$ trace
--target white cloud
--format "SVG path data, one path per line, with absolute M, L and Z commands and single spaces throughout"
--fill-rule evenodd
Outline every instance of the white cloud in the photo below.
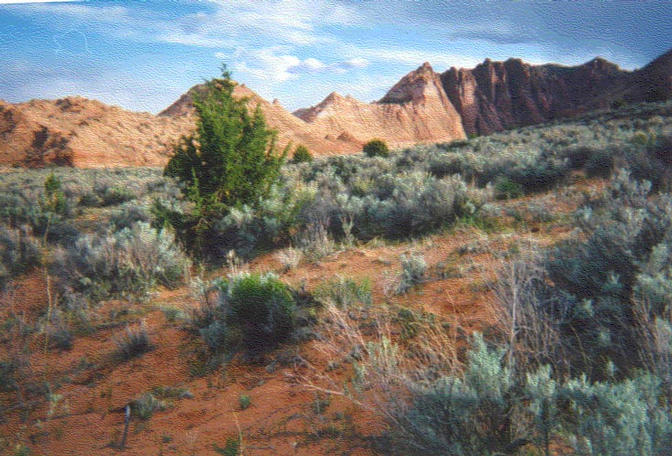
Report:
M 165 43 L 180 44 L 189 46 L 193 46 L 213 48 L 229 47 L 235 44 L 233 41 L 225 39 L 205 36 L 201 34 L 193 33 L 179 33 L 173 31 L 157 35 L 156 39 Z
M 333 73 L 342 74 L 352 69 L 368 67 L 368 61 L 362 58 L 358 58 L 341 61 L 329 64 L 326 64 L 314 58 L 308 58 L 301 62 L 297 65 L 288 69 L 289 72 L 295 74 Z
M 308 0 L 264 1 L 248 0 L 230 1 L 208 0 L 211 11 L 204 11 L 168 18 L 158 16 L 140 2 L 132 8 L 123 6 L 88 3 L 43 5 L 30 2 L 29 7 L 12 10 L 16 14 L 30 15 L 34 19 L 43 22 L 51 22 L 54 15 L 78 22 L 107 35 L 136 41 L 168 43 L 202 47 L 233 47 L 234 43 L 248 47 L 258 47 L 260 43 L 273 43 L 297 46 L 331 43 L 337 41 L 334 37 L 322 31 L 322 27 L 329 25 L 346 25 L 353 24 L 360 20 L 354 7 L 336 4 L 329 0 Z
M 236 59 L 232 66 L 235 71 L 244 75 L 250 75 L 267 83 L 279 83 L 298 78 L 304 74 L 334 73 L 342 74 L 352 69 L 361 68 L 368 66 L 368 61 L 362 58 L 356 58 L 327 64 L 315 58 L 311 57 L 302 60 L 297 56 L 286 53 L 286 48 L 279 46 L 249 51 L 238 47 L 232 56 Z M 222 52 L 218 52 L 214 55 L 220 59 L 225 60 L 233 57 Z
M 246 53 L 253 63 L 248 65 L 247 60 L 236 61 L 233 65 L 233 70 L 243 73 L 247 73 L 259 79 L 275 82 L 282 82 L 299 77 L 290 70 L 301 65 L 302 61 L 297 56 L 286 54 L 276 54 L 274 48 L 267 48 Z M 216 56 L 222 57 L 220 54 Z
M 438 71 L 454 66 L 457 67 L 472 67 L 478 64 L 481 60 L 472 56 L 422 50 L 420 49 L 391 47 L 369 48 L 355 47 L 346 45 L 346 49 L 350 52 L 364 57 L 373 60 L 385 62 L 390 62 L 407 65 L 414 65 L 418 66 L 427 61 Z

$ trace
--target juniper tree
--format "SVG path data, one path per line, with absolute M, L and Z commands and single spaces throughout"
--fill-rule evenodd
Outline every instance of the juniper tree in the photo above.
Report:
M 198 256 L 207 248 L 208 232 L 216 221 L 222 218 L 232 209 L 244 206 L 256 207 L 269 192 L 276 179 L 287 154 L 288 148 L 278 153 L 276 145 L 276 132 L 268 128 L 259 104 L 251 114 L 248 108 L 249 98 L 234 97 L 235 84 L 224 64 L 221 77 L 206 82 L 201 89 L 191 92 L 197 119 L 195 133 L 182 137 L 175 148 L 175 152 L 163 172 L 168 176 L 174 177 L 185 184 L 187 199 L 195 204 L 190 214 L 178 214 L 159 204 L 154 208 L 160 222 L 167 222 L 175 227 L 184 244 Z

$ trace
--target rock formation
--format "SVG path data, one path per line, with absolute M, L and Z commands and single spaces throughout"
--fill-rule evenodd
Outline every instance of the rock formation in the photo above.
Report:
M 136 113 L 81 97 L 71 97 L 55 100 L 34 100 L 24 103 L 11 104 L 0 101 L 0 165 L 37 167 L 49 164 L 83 167 L 164 166 L 172 153 L 174 144 L 180 136 L 193 130 L 195 122 L 193 106 L 188 92 L 157 116 L 147 113 Z M 277 103 L 269 103 L 243 85 L 236 88 L 235 95 L 248 97 L 251 107 L 260 104 L 269 125 L 278 131 L 278 146 L 283 147 L 289 143 L 305 145 L 316 154 L 332 154 L 353 152 L 360 149 L 361 145 L 348 139 L 326 138 L 326 133 L 313 131 L 312 127 L 290 113 Z
M 394 147 L 423 142 L 449 141 L 466 137 L 459 115 L 444 92 L 440 78 L 427 62 L 420 67 L 403 78 L 379 101 L 372 103 L 361 102 L 351 97 L 332 93 L 316 106 L 295 111 L 295 115 L 318 129 L 338 137 L 345 137 L 361 144 L 373 138 L 382 138 Z
M 0 102 L 0 165 L 42 166 L 52 164 L 86 167 L 155 166 L 165 164 L 172 150 L 172 142 L 191 127 L 188 121 L 180 119 L 159 118 L 151 114 L 131 112 L 93 100 L 80 97 L 69 97 L 56 100 L 34 100 L 24 103 L 12 104 Z
M 527 64 L 518 59 L 510 59 L 504 62 L 493 62 L 488 59 L 473 69 L 460 69 L 452 68 L 442 74 L 441 78 L 445 92 L 461 116 L 466 134 L 485 134 L 509 128 L 534 124 L 565 117 L 569 117 L 591 110 L 610 107 L 614 102 L 635 102 L 664 100 L 672 97 L 672 50 L 640 70 L 632 72 L 621 70 L 618 66 L 600 58 L 596 58 L 582 65 L 571 67 L 550 64 L 535 66 Z

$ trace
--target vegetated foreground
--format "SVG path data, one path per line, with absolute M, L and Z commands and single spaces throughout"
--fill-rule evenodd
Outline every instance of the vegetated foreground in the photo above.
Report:
M 8 171 L 0 175 L 2 323 L 0 362 L 0 448 L 8 454 L 56 455 L 415 454 L 669 454 L 671 428 L 670 249 L 672 241 L 672 201 L 669 196 L 672 153 L 672 102 L 632 106 L 553 125 L 531 127 L 457 143 L 421 146 L 391 153 L 389 157 L 336 157 L 283 166 L 279 182 L 260 206 L 236 208 L 212 226 L 210 234 L 222 248 L 209 253 L 221 266 L 206 270 L 192 265 L 168 229 L 154 226 L 156 201 L 180 214 L 192 209 L 179 186 L 156 169 Z M 132 411 L 128 434 L 123 438 L 126 406 Z

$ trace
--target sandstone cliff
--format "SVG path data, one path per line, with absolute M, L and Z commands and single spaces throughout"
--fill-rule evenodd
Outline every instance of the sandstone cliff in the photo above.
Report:
M 81 97 L 69 97 L 56 100 L 34 100 L 24 103 L 12 104 L 0 102 L 0 165 L 42 166 L 49 163 L 81 167 L 156 166 L 164 164 L 172 150 L 171 145 L 180 134 L 190 128 L 188 120 L 179 119 L 159 118 L 151 114 L 131 112 Z
M 672 96 L 672 50 L 640 70 L 632 72 L 622 70 L 616 65 L 600 58 L 596 58 L 582 65 L 571 67 L 550 64 L 535 66 L 527 64 L 519 59 L 510 59 L 504 62 L 493 62 L 488 59 L 473 69 L 449 69 L 441 75 L 443 86 L 448 97 L 460 114 L 467 134 L 486 134 L 504 129 L 534 124 L 565 117 L 575 116 L 586 111 L 608 107 L 616 102 L 664 101 Z
M 0 165 L 37 167 L 51 164 L 80 167 L 164 166 L 172 153 L 174 144 L 180 136 L 193 131 L 195 119 L 190 96 L 188 92 L 158 116 L 147 113 L 132 112 L 81 97 L 71 97 L 55 100 L 34 100 L 24 103 L 12 104 L 0 101 Z M 236 88 L 235 95 L 248 98 L 251 107 L 260 104 L 269 125 L 278 131 L 278 146 L 283 147 L 289 143 L 306 145 L 316 154 L 332 154 L 353 152 L 361 148 L 361 144 L 349 140 L 324 138 L 327 134 L 312 127 L 290 113 L 277 103 L 269 103 L 243 85 Z
M 312 126 L 337 138 L 347 138 L 361 145 L 373 138 L 382 138 L 393 146 L 401 146 L 421 142 L 449 141 L 466 137 L 459 115 L 444 92 L 440 78 L 427 62 L 420 67 L 403 78 L 379 101 L 372 103 L 361 102 L 351 97 L 332 93 L 317 105 L 310 108 L 298 110 L 293 113 Z

